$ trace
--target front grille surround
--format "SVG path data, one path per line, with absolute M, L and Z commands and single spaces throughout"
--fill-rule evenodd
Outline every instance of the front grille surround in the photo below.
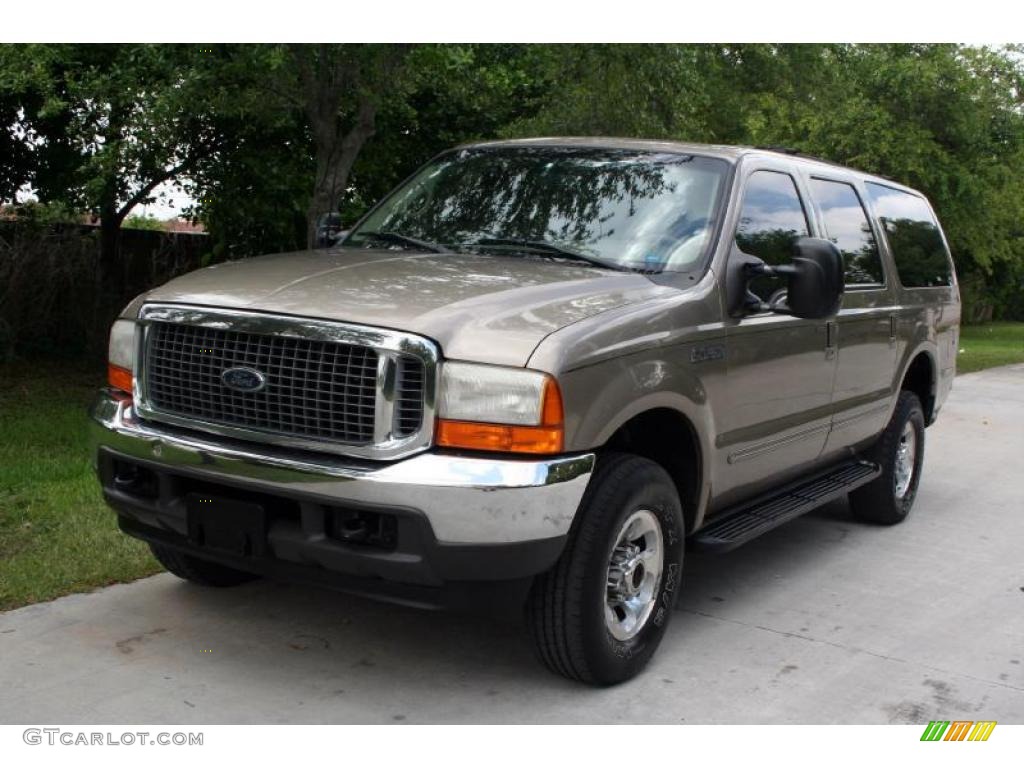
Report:
M 366 326 L 324 320 L 218 308 L 147 304 L 141 310 L 134 386 L 136 409 L 141 418 L 241 439 L 370 459 L 397 459 L 426 449 L 432 442 L 439 353 L 434 343 L 417 335 Z M 225 367 L 253 367 L 267 374 L 266 390 L 242 396 L 223 386 L 218 378 Z M 325 368 L 340 374 L 346 386 L 330 386 L 338 379 L 320 375 Z M 175 367 L 179 368 L 181 382 L 175 380 Z

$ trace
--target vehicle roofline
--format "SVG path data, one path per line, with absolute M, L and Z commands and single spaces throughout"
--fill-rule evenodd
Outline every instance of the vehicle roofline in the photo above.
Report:
M 683 154 L 695 154 L 718 158 L 733 163 L 747 157 L 763 157 L 780 158 L 809 167 L 834 172 L 838 170 L 853 175 L 863 182 L 871 182 L 902 190 L 924 198 L 924 194 L 918 190 L 886 177 L 822 158 L 800 154 L 791 150 L 741 145 L 725 145 L 657 139 L 618 137 L 582 136 L 540 136 L 526 138 L 466 142 L 458 145 L 452 149 L 494 149 L 506 147 L 580 147 L 614 149 L 634 149 L 644 151 L 671 152 Z

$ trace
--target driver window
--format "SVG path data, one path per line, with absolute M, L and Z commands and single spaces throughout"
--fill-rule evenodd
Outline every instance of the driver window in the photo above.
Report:
M 735 237 L 736 246 L 745 253 L 759 258 L 773 266 L 792 262 L 794 244 L 797 239 L 809 235 L 809 228 L 803 205 L 792 177 L 785 173 L 773 171 L 755 171 L 748 179 Z M 764 301 L 769 301 L 776 292 L 785 288 L 785 282 L 777 278 L 760 277 L 751 282 L 750 289 Z

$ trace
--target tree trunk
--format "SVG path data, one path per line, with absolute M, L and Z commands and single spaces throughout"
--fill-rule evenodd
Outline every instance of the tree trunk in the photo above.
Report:
M 411 46 L 403 44 L 366 45 L 321 44 L 317 45 L 294 44 L 289 47 L 297 76 L 299 97 L 295 102 L 303 111 L 309 123 L 316 151 L 316 174 L 307 214 L 307 243 L 310 248 L 317 246 L 317 219 L 324 214 L 338 212 L 354 162 L 368 139 L 373 135 L 378 107 L 389 93 L 393 93 L 402 79 L 399 72 Z M 355 106 L 354 120 L 343 116 L 342 104 L 347 102 Z
M 100 226 L 100 251 L 96 272 L 97 286 L 94 318 L 95 326 L 92 336 L 94 343 L 100 347 L 105 345 L 109 327 L 121 309 L 125 299 L 125 282 L 124 267 L 121 257 L 121 226 L 123 217 L 113 208 L 105 206 L 101 215 Z
M 316 137 L 317 167 L 314 187 L 307 213 L 307 247 L 314 248 L 317 244 L 317 220 L 322 214 L 338 212 L 354 162 L 362 148 L 375 131 L 376 108 L 370 101 L 364 101 L 360 106 L 355 124 L 347 133 L 342 134 L 337 123 L 336 110 L 329 115 L 319 114 L 313 132 Z

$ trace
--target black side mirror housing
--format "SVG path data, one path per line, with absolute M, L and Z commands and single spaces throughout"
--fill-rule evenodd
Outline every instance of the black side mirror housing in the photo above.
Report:
M 844 289 L 844 269 L 842 255 L 834 243 L 823 239 L 804 237 L 794 243 L 794 255 L 792 264 L 773 267 L 753 256 L 740 252 L 732 255 L 727 273 L 729 313 L 733 316 L 742 316 L 750 312 L 769 311 L 809 319 L 819 319 L 831 316 L 838 312 Z M 765 304 L 749 290 L 749 282 L 757 276 L 785 276 L 788 281 L 785 307 Z
M 838 312 L 845 286 L 843 258 L 836 245 L 827 240 L 814 238 L 800 238 L 794 246 L 793 272 L 789 274 L 787 302 L 789 312 L 800 318 L 818 319 L 833 316 Z

